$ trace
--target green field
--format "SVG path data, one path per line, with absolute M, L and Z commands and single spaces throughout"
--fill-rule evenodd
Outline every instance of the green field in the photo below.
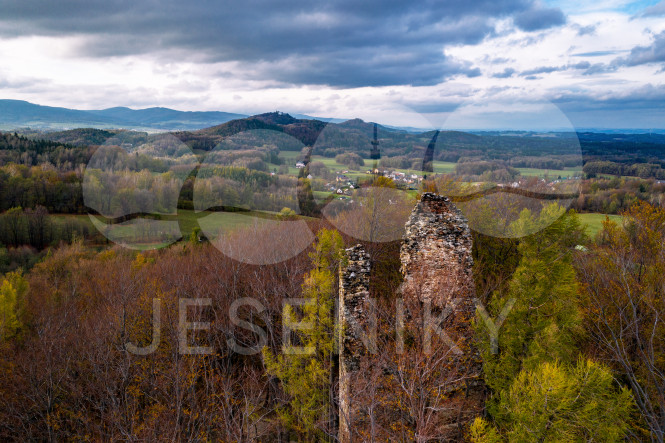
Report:
M 335 158 L 331 158 L 315 155 L 311 159 L 312 162 L 321 162 L 328 168 L 331 173 L 337 173 L 343 171 L 349 171 L 344 174 L 351 178 L 355 178 L 366 175 L 366 171 L 374 167 L 375 161 L 368 159 L 364 159 L 366 163 L 357 170 L 350 169 L 347 165 L 338 163 Z M 566 168 L 562 170 L 527 168 L 516 168 L 524 176 L 537 176 L 542 177 L 547 176 L 550 178 L 578 176 L 582 171 L 581 167 L 575 168 Z M 289 168 L 289 174 L 297 177 L 299 170 L 295 167 L 295 163 L 300 156 L 300 152 L 290 151 L 280 152 L 280 157 L 284 159 Z M 452 162 L 436 161 L 433 162 L 433 168 L 435 173 L 454 173 L 456 163 Z M 412 174 L 423 175 L 423 172 L 419 170 L 392 168 L 385 168 L 397 171 Z M 279 168 L 279 165 L 269 164 L 270 171 Z
M 570 177 L 582 174 L 582 170 L 581 166 L 576 168 L 567 168 L 563 170 L 558 170 L 554 169 L 548 170 L 543 169 L 527 168 L 517 168 L 522 176 L 538 176 L 542 177 L 546 175 L 551 179 L 559 176 L 564 177 Z
M 204 232 L 214 235 L 221 230 L 225 232 L 230 232 L 240 227 L 249 226 L 255 223 L 261 223 L 261 219 L 266 219 L 266 214 L 258 214 L 234 212 L 215 213 L 209 212 L 196 213 L 192 210 L 185 210 L 179 209 L 177 216 L 162 217 L 166 220 L 178 220 L 180 231 L 183 240 L 187 240 L 194 229 L 200 226 Z M 586 232 L 592 238 L 600 231 L 606 215 L 595 213 L 580 213 L 579 216 L 582 224 L 586 226 Z M 97 229 L 88 215 L 55 214 L 50 216 L 55 226 L 63 226 L 69 220 L 78 222 L 87 226 L 90 232 L 94 234 Z M 115 226 L 114 235 L 120 238 L 132 235 L 132 229 L 125 226 Z M 315 196 L 318 200 L 322 200 L 330 193 L 315 191 Z M 621 223 L 624 218 L 619 215 L 609 215 L 610 220 Z M 158 247 L 158 244 L 147 242 L 140 247 L 147 249 Z
M 336 162 L 334 158 L 328 158 L 320 156 L 312 156 L 312 161 L 317 161 L 321 162 L 333 172 L 348 170 L 347 176 L 366 175 L 366 171 L 372 169 L 374 166 L 374 160 L 369 159 L 365 159 L 365 165 L 360 167 L 362 168 L 356 171 L 348 169 L 348 166 Z M 455 163 L 451 162 L 433 161 L 434 173 L 449 173 L 454 172 L 455 167 Z M 419 175 L 423 175 L 422 171 L 408 169 L 392 168 L 385 168 L 406 173 L 414 173 Z
M 295 167 L 296 162 L 301 155 L 300 151 L 280 151 L 279 158 L 288 166 L 289 170 L 289 175 L 297 176 L 300 170 Z M 279 169 L 281 165 L 274 164 L 272 163 L 268 163 L 269 172 L 273 172 Z
M 434 160 L 436 161 L 433 161 L 433 169 L 435 173 L 443 173 L 447 174 L 454 173 L 455 169 L 456 163 L 452 162 L 448 162 L 438 161 Z
M 197 213 L 192 210 L 179 209 L 177 215 L 167 216 L 162 216 L 160 220 L 171 221 L 177 220 L 179 224 L 179 234 L 182 234 L 182 239 L 187 240 L 192 232 L 197 227 L 201 227 L 203 231 L 215 235 L 220 229 L 229 232 L 243 226 L 248 226 L 256 222 L 261 223 L 262 219 L 270 218 L 268 213 L 254 214 L 250 212 L 203 212 Z M 95 234 L 99 229 L 104 229 L 105 225 L 100 219 L 94 223 L 88 215 L 54 214 L 50 217 L 55 226 L 64 226 L 68 220 L 76 221 L 86 226 L 91 233 Z M 130 226 L 114 225 L 112 229 L 112 238 L 120 241 L 124 240 L 145 249 L 158 248 L 160 244 L 152 242 L 138 243 L 132 239 L 136 229 Z
M 592 213 L 581 213 L 583 214 L 578 214 L 582 223 L 586 226 L 586 231 L 589 236 L 593 238 L 602 228 L 602 222 L 605 220 L 606 216 L 605 214 Z M 622 223 L 623 217 L 619 215 L 607 215 L 611 220 L 617 223 Z

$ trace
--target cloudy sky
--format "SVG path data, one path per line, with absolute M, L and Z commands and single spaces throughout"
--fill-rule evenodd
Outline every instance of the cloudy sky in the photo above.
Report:
M 339 118 L 357 117 L 396 125 L 464 127 L 471 119 L 467 111 L 475 110 L 475 123 L 489 128 L 511 126 L 500 117 L 508 109 L 528 110 L 544 127 L 665 128 L 665 1 L 589 0 L 469 0 L 381 1 L 335 0 L 317 3 L 310 0 L 273 1 L 91 0 L 0 1 L 0 98 L 20 99 L 46 105 L 86 109 L 126 106 L 136 108 L 162 106 L 185 110 L 219 110 L 249 114 L 276 110 Z

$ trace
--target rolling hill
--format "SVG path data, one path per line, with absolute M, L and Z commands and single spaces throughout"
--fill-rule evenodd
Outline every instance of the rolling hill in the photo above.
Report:
M 181 111 L 165 108 L 132 109 L 125 107 L 118 107 L 99 110 L 79 110 L 57 107 L 43 106 L 20 100 L 0 100 L 0 128 L 6 130 L 29 127 L 35 129 L 52 130 L 78 128 L 84 127 L 102 129 L 131 129 L 160 131 L 193 130 L 209 127 L 232 120 L 245 117 L 246 115 L 214 111 L 201 112 Z

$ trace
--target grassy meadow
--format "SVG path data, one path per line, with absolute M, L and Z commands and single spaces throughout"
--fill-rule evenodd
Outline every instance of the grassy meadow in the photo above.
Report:
M 620 215 L 610 215 L 595 213 L 583 213 L 579 215 L 581 221 L 586 227 L 586 232 L 590 237 L 594 237 L 602 228 L 602 223 L 607 216 L 612 221 L 621 224 L 624 218 Z

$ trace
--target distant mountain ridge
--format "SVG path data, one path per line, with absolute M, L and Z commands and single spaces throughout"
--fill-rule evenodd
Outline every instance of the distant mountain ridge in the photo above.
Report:
M 265 130 L 287 134 L 307 146 L 314 145 L 321 132 L 328 124 L 347 133 L 365 134 L 370 137 L 375 124 L 357 119 L 347 121 L 339 124 L 329 123 L 316 119 L 306 119 L 296 118 L 287 113 L 276 111 L 232 120 L 212 126 L 194 130 L 178 130 L 169 132 L 194 149 L 207 151 L 212 149 L 225 139 L 248 131 Z M 145 131 L 115 129 L 77 128 L 60 131 L 26 130 L 19 132 L 33 139 L 44 139 L 79 146 L 102 144 L 112 137 L 122 133 L 124 138 L 131 137 L 140 139 L 148 135 Z M 112 112 L 116 118 L 121 118 L 126 108 L 112 108 L 111 112 L 105 113 L 104 118 L 108 118 Z M 404 132 L 398 130 L 378 125 L 380 135 Z M 144 119 L 145 124 L 150 123 Z
M 174 135 L 194 149 L 207 150 L 212 149 L 224 138 L 247 131 L 258 130 L 267 130 L 281 132 L 290 135 L 305 145 L 311 145 L 315 143 L 320 133 L 327 124 L 323 121 L 311 119 L 297 119 L 286 113 L 276 111 L 234 120 L 218 125 L 194 131 L 183 131 L 175 132 Z
M 551 132 L 546 134 L 526 131 L 481 131 L 474 133 L 458 131 L 427 131 L 416 133 L 357 119 L 353 119 L 338 123 L 327 123 L 321 120 L 297 118 L 289 114 L 277 111 L 232 120 L 202 129 L 167 131 L 201 156 L 214 149 L 214 156 L 225 157 L 229 164 L 242 157 L 254 161 L 282 164 L 276 160 L 280 151 L 298 151 L 302 160 L 307 154 L 331 158 L 344 154 L 353 153 L 365 158 L 371 156 L 375 126 L 381 154 L 381 164 L 388 168 L 421 168 L 425 158 L 446 162 L 482 162 L 488 159 L 509 163 L 515 167 L 532 168 L 536 157 L 546 157 L 546 165 L 536 169 L 557 169 L 582 166 L 583 161 L 612 161 L 622 163 L 643 164 L 649 167 L 665 165 L 665 135 L 655 133 L 629 134 Z M 142 145 L 153 137 L 148 131 L 83 128 L 61 131 L 19 130 L 24 139 L 43 140 L 81 147 L 104 144 L 118 136 L 125 142 L 135 146 Z M 106 120 L 134 114 L 129 108 L 112 108 L 98 117 Z M 167 114 L 163 118 L 169 118 L 172 110 L 162 109 L 154 112 Z M 143 121 L 150 123 L 151 111 L 144 114 Z M 66 116 L 71 118 L 80 116 L 76 111 L 72 114 L 64 110 Z M 430 150 L 434 139 L 436 145 Z
M 100 110 L 78 110 L 59 107 L 44 106 L 31 103 L 26 101 L 2 99 L 0 103 L 0 128 L 7 130 L 16 128 L 27 127 L 35 129 L 65 129 L 87 127 L 101 129 L 128 129 L 170 131 L 181 130 L 195 130 L 221 124 L 232 120 L 246 117 L 247 115 L 217 111 L 180 111 L 167 108 L 157 107 L 142 109 L 133 109 L 125 107 L 117 107 Z

